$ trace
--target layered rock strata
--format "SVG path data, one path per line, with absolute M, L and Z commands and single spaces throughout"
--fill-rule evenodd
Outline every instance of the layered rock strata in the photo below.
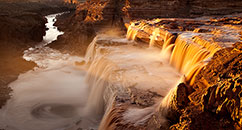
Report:
M 132 19 L 144 18 L 144 19 L 148 18 L 167 17 L 195 17 L 207 15 L 221 15 L 234 13 L 241 12 L 241 8 L 242 4 L 241 1 L 237 0 L 228 1 L 224 0 L 171 0 L 152 0 L 154 1 L 146 0 L 126 0 L 126 5 L 124 8 L 126 14 Z

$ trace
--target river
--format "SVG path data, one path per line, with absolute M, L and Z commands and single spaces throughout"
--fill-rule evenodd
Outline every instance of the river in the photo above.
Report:
M 7 130 L 57 130 L 69 128 L 74 123 L 80 119 L 79 111 L 84 105 L 88 96 L 86 90 L 87 87 L 84 80 L 85 71 L 75 65 L 75 61 L 81 61 L 84 59 L 80 57 L 71 56 L 67 54 L 63 54 L 56 50 L 46 47 L 46 45 L 57 39 L 58 36 L 63 34 L 54 25 L 56 20 L 56 16 L 61 14 L 55 14 L 46 16 L 48 22 L 46 25 L 47 29 L 43 42 L 33 48 L 30 48 L 24 52 L 24 59 L 35 62 L 38 66 L 29 72 L 19 75 L 18 79 L 10 84 L 9 85 L 13 90 L 12 97 L 3 108 L 0 112 L 0 128 L 3 128 Z

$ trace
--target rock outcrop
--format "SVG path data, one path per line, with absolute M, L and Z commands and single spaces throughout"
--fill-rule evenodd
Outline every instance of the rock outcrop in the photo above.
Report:
M 144 127 L 127 124 L 131 129 L 142 129 L 146 128 L 151 129 L 190 129 L 194 130 L 199 129 L 241 129 L 241 62 L 242 58 L 241 47 L 241 15 L 231 15 L 224 17 L 210 17 L 210 19 L 205 18 L 189 19 L 165 19 L 143 20 L 134 22 L 127 26 L 128 30 L 128 38 L 155 46 L 160 47 L 165 54 L 172 54 L 169 56 L 170 63 L 182 73 L 188 68 L 192 70 L 185 74 L 185 82 L 181 84 L 167 95 L 167 100 L 164 98 L 158 110 L 152 116 Z M 203 64 L 198 70 L 194 71 L 190 68 L 202 63 Z M 162 105 L 164 101 L 169 103 L 165 107 Z M 169 123 L 164 123 L 164 118 L 169 120 Z M 174 63 L 172 58 L 176 58 Z M 194 62 L 196 64 L 187 64 Z M 172 48 L 169 49 L 170 44 Z M 170 51 L 173 53 L 166 53 Z M 153 39 L 152 43 L 150 39 Z M 187 78 L 191 76 L 192 78 Z
M 47 46 L 51 46 L 49 47 L 54 48 L 61 51 L 65 53 L 68 53 L 74 55 L 84 55 L 88 46 L 91 42 L 95 36 L 96 34 L 92 23 L 85 22 L 84 20 L 86 17 L 86 13 L 85 11 L 81 11 L 79 12 L 72 12 L 69 14 L 65 14 L 57 18 L 58 19 L 55 25 L 62 31 L 65 32 L 64 35 L 59 36 L 57 40 L 51 44 Z
M 120 0 L 95 0 L 93 1 L 86 1 L 85 3 L 77 4 L 76 11 L 59 17 L 56 23 L 56 25 L 60 30 L 65 32 L 65 34 L 59 37 L 57 41 L 50 45 L 50 47 L 72 54 L 79 55 L 84 55 L 88 46 L 93 39 L 97 33 L 113 33 L 120 32 L 120 28 L 124 29 L 124 25 L 123 23 L 121 11 L 122 7 L 122 1 Z
M 197 75 L 195 83 L 193 87 L 194 91 L 189 96 L 190 103 L 185 108 L 179 119 L 179 123 L 170 127 L 173 129 L 228 129 L 241 129 L 242 125 L 241 124 L 242 117 L 241 116 L 241 99 L 242 81 L 241 77 L 242 63 L 241 65 L 242 58 L 241 43 L 238 43 L 233 46 L 235 47 L 223 49 L 217 52 L 212 59 L 204 69 Z

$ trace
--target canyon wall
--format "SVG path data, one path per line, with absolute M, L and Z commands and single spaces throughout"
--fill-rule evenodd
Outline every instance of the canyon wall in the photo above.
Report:
M 233 0 L 229 1 L 225 0 L 141 0 L 143 1 L 137 0 L 126 0 L 125 13 L 132 19 L 142 18 L 144 19 L 148 18 L 163 17 L 195 17 L 207 15 L 221 15 L 242 12 L 242 1 L 238 0 Z

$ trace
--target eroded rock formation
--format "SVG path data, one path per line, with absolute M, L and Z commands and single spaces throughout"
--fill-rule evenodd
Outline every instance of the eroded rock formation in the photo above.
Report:
M 212 59 L 204 69 L 197 75 L 195 83 L 193 87 L 194 91 L 189 96 L 190 102 L 188 106 L 184 110 L 181 116 L 178 124 L 172 126 L 173 129 L 241 129 L 241 67 L 241 48 L 241 43 L 236 43 L 234 47 L 221 50 L 216 53 Z
M 235 15 L 233 16 L 221 17 L 217 18 L 205 19 L 158 19 L 147 21 L 144 20 L 135 22 L 128 26 L 128 38 L 141 41 L 150 44 L 150 45 L 159 47 L 163 50 L 167 48 L 171 64 L 183 73 L 187 70 L 183 68 L 189 65 L 191 67 L 197 64 L 205 64 L 205 66 L 200 66 L 198 70 L 194 72 L 185 73 L 185 84 L 180 84 L 171 99 L 169 110 L 166 116 L 172 122 L 168 125 L 171 125 L 170 129 L 241 129 L 241 48 L 241 15 Z M 164 122 L 160 120 L 163 114 L 163 110 L 161 105 L 161 109 L 152 117 L 148 123 L 154 129 L 165 129 L 162 125 Z M 193 54 L 200 57 L 196 64 L 187 64 L 193 62 L 194 59 Z M 203 50 L 202 55 L 199 56 L 200 50 Z M 196 45 L 199 49 L 194 52 L 191 50 L 196 50 Z M 191 54 L 186 56 L 182 53 L 186 53 Z M 178 62 L 180 61 L 186 63 L 186 65 Z M 180 52 L 178 56 L 176 51 Z M 191 76 L 196 78 L 190 79 Z M 175 63 L 173 58 L 176 58 Z M 165 50 L 165 54 L 167 54 L 166 49 Z M 183 55 L 180 58 L 179 55 Z M 189 60 L 186 60 L 188 56 Z M 181 51 L 178 50 L 180 47 Z

